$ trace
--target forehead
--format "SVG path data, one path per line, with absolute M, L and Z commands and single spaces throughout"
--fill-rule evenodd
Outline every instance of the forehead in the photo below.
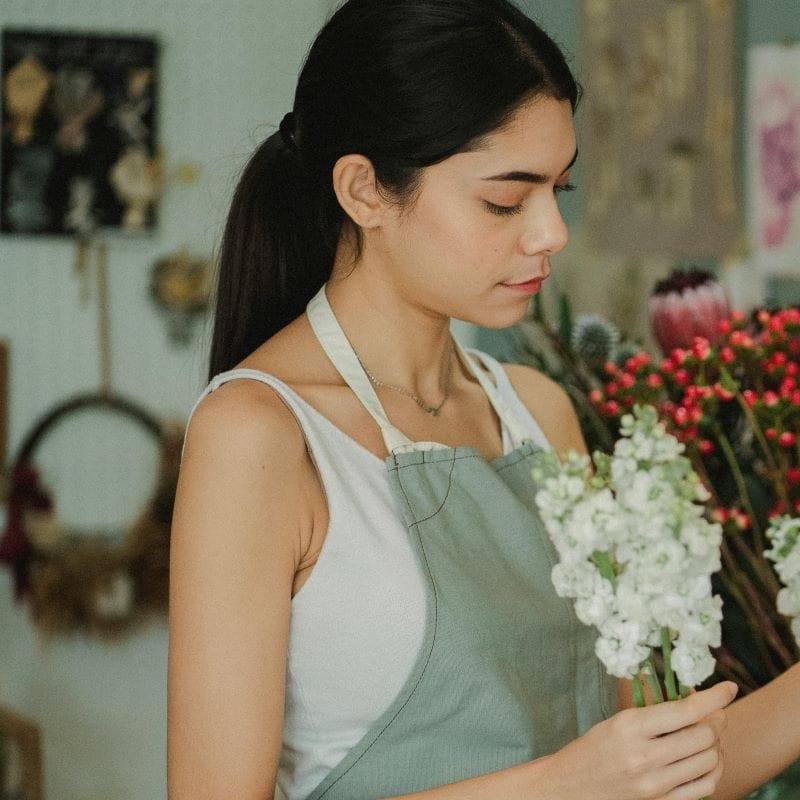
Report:
M 456 154 L 442 163 L 450 170 L 484 172 L 488 175 L 509 170 L 534 172 L 558 177 L 567 167 L 575 156 L 576 144 L 572 109 L 569 101 L 562 101 L 549 97 L 538 97 L 522 105 L 503 127 L 482 138 L 474 149 Z

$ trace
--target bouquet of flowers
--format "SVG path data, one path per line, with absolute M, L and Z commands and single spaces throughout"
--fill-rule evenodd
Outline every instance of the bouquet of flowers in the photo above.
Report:
M 536 307 L 528 326 L 544 331 L 548 348 L 530 347 L 526 360 L 554 376 L 573 397 L 589 447 L 610 454 L 618 438 L 625 435 L 631 410 L 638 405 L 651 405 L 668 433 L 678 439 L 707 493 L 704 503 L 706 519 L 721 526 L 721 570 L 712 577 L 712 586 L 724 602 L 721 645 L 713 648 L 717 663 L 711 680 L 735 679 L 742 695 L 767 682 L 800 659 L 800 400 L 800 309 L 758 310 L 749 315 L 729 311 L 722 288 L 706 272 L 677 273 L 659 285 L 650 306 L 654 330 L 665 356 L 658 359 L 629 342 L 606 320 L 584 316 L 572 318 L 567 300 L 559 298 L 560 323 L 552 328 Z
M 595 451 L 593 472 L 589 457 L 573 454 L 561 465 L 554 454 L 544 454 L 533 472 L 543 485 L 535 500 L 559 555 L 559 562 L 552 571 L 553 583 L 559 595 L 575 599 L 575 612 L 584 624 L 596 626 L 599 632 L 595 650 L 611 675 L 632 679 L 637 705 L 645 705 L 644 680 L 655 703 L 664 700 L 658 666 L 662 666 L 666 699 L 675 699 L 706 679 L 714 671 L 714 660 L 708 647 L 720 645 L 721 599 L 712 593 L 711 574 L 720 568 L 721 525 L 705 520 L 703 503 L 709 496 L 683 454 L 684 446 L 659 423 L 654 407 L 636 407 L 621 420 L 621 436 L 610 455 Z

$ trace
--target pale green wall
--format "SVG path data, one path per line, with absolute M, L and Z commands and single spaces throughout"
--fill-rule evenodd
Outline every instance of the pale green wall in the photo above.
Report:
M 185 244 L 200 254 L 210 254 L 217 241 L 236 176 L 255 144 L 271 132 L 291 105 L 298 67 L 327 10 L 327 0 L 136 0 L 0 0 L 0 26 L 153 34 L 161 41 L 160 130 L 167 176 L 183 161 L 199 162 L 203 170 L 195 186 L 168 185 L 161 206 L 159 227 L 150 236 L 108 237 L 114 388 L 160 415 L 184 419 L 205 378 L 205 343 L 201 336 L 187 350 L 170 345 L 163 321 L 147 295 L 153 261 Z M 0 571 L 0 702 L 34 718 L 42 726 L 44 765 L 44 796 L 50 800 L 157 800 L 165 798 L 165 693 L 167 638 L 165 621 L 158 622 L 115 645 L 80 639 L 41 643 L 23 607 L 14 605 L 9 570 Z M 97 388 L 96 305 L 81 302 L 81 282 L 73 275 L 74 243 L 68 239 L 1 236 L 0 241 L 0 337 L 11 341 L 10 446 L 13 451 L 36 418 L 73 393 Z M 101 436 L 113 462 L 90 497 L 74 498 L 96 522 L 102 519 L 92 507 L 98 496 L 113 491 L 143 503 L 146 495 L 114 456 L 113 446 L 125 448 L 127 443 Z M 60 515 L 70 521 L 64 489 L 68 476 L 53 487 Z M 86 440 L 72 455 L 74 473 L 87 458 Z M 0 531 L 4 526 L 4 510 L 0 505 Z

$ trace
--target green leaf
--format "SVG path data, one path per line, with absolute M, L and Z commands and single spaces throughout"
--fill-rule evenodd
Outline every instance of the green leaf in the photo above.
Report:
M 558 297 L 559 319 L 559 337 L 565 349 L 571 354 L 573 353 L 572 343 L 573 323 L 573 318 L 571 306 L 568 297 L 561 292 Z
M 612 559 L 608 552 L 595 551 L 592 556 L 592 561 L 597 567 L 602 577 L 606 579 L 616 588 L 616 575 Z
M 726 391 L 735 393 L 739 391 L 739 385 L 724 365 L 720 361 L 719 365 L 720 379 L 720 383 L 723 389 Z

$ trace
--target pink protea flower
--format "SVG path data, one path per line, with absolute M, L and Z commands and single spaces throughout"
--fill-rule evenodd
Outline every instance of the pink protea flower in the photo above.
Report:
M 713 344 L 719 339 L 721 322 L 730 316 L 730 308 L 723 288 L 710 273 L 699 270 L 677 271 L 656 285 L 649 304 L 653 332 L 663 353 L 668 354 L 677 348 L 691 350 L 695 337 L 703 337 Z

